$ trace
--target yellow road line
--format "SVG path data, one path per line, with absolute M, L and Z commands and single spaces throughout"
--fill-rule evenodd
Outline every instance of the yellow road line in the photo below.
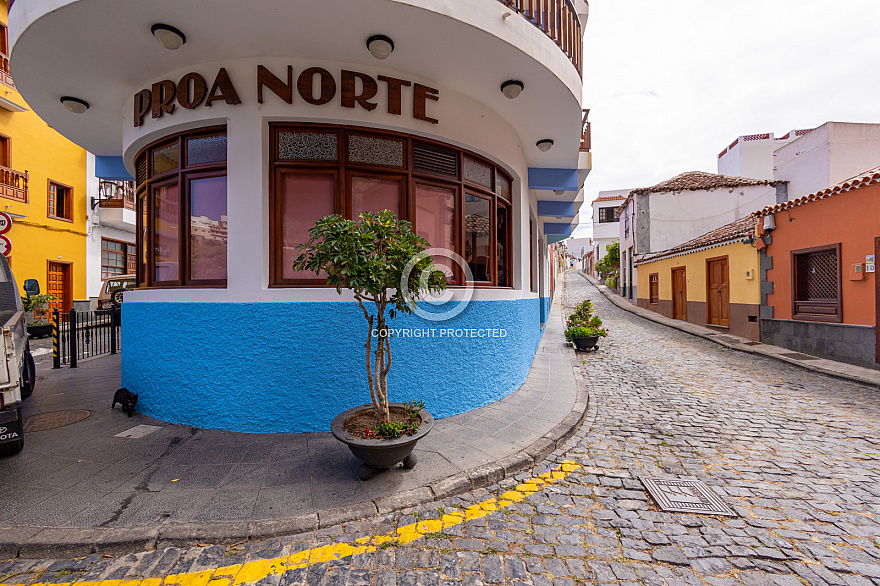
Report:
M 254 583 L 270 575 L 278 575 L 292 569 L 304 568 L 319 563 L 332 561 L 374 551 L 386 544 L 405 545 L 423 537 L 487 515 L 518 502 L 541 490 L 547 485 L 561 481 L 581 466 L 573 462 L 567 461 L 551 470 L 531 479 L 500 495 L 462 509 L 443 514 L 440 519 L 424 520 L 399 528 L 392 534 L 365 537 L 350 543 L 334 543 L 298 552 L 287 557 L 259 560 L 202 571 L 169 575 L 163 578 L 64 582 L 39 582 L 29 586 L 135 586 L 237 586 Z M 12 584 L 0 584 L 0 586 L 17 586 Z

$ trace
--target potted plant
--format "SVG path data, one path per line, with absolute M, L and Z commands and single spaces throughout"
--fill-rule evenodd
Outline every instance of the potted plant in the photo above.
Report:
M 45 311 L 51 301 L 58 300 L 54 294 L 48 293 L 44 294 L 31 295 L 22 298 L 22 304 L 26 314 L 27 328 L 29 336 L 36 338 L 41 338 L 51 334 L 53 326 L 51 322 L 47 324 L 43 322 L 41 314 Z
M 599 337 L 606 337 L 608 332 L 607 328 L 602 327 L 602 320 L 596 316 L 593 316 L 584 322 L 578 321 L 568 321 L 566 324 L 565 337 L 568 342 L 574 342 L 577 350 L 584 351 L 591 349 L 599 349 L 597 344 Z
M 347 410 L 333 420 L 331 430 L 335 437 L 348 445 L 352 452 L 363 464 L 357 475 L 363 480 L 371 477 L 375 468 L 384 469 L 401 462 L 408 468 L 415 466 L 416 460 L 412 452 L 416 442 L 427 434 L 433 426 L 433 419 L 422 403 L 392 403 L 388 400 L 387 377 L 392 361 L 390 347 L 392 333 L 386 322 L 399 314 L 412 314 L 416 300 L 424 293 L 445 290 L 446 282 L 443 273 L 434 267 L 430 256 L 424 252 L 431 244 L 412 232 L 411 223 L 398 219 L 393 212 L 387 210 L 377 213 L 363 212 L 358 220 L 348 220 L 334 214 L 318 220 L 311 230 L 309 240 L 297 248 L 300 252 L 293 265 L 294 269 L 326 274 L 326 282 L 341 294 L 343 289 L 351 290 L 366 320 L 366 376 L 372 403 Z

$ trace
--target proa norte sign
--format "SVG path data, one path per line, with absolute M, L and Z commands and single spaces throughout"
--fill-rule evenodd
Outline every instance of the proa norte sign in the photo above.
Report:
M 258 64 L 256 86 L 257 102 L 263 104 L 266 89 L 288 104 L 294 104 L 294 93 L 307 104 L 324 105 L 339 97 L 341 107 L 349 108 L 359 107 L 372 112 L 380 105 L 375 100 L 381 82 L 387 86 L 386 112 L 393 115 L 402 115 L 402 99 L 404 91 L 411 91 L 413 96 L 412 118 L 437 125 L 438 120 L 427 115 L 427 101 L 439 101 L 439 90 L 417 83 L 383 75 L 373 76 L 350 70 L 341 70 L 338 81 L 329 70 L 319 67 L 306 68 L 297 76 L 294 85 L 294 71 L 292 66 L 288 66 L 285 79 L 280 78 L 263 66 Z M 197 73 L 187 73 L 177 82 L 165 80 L 152 84 L 152 88 L 142 90 L 134 96 L 134 127 L 141 127 L 148 113 L 154 119 L 173 114 L 177 106 L 193 110 L 202 106 L 211 107 L 215 101 L 222 101 L 229 105 L 237 105 L 241 103 L 238 93 L 226 69 L 221 67 L 210 87 L 204 77 Z

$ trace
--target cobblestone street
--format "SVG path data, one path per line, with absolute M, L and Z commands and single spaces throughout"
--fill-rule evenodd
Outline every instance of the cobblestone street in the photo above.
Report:
M 496 485 L 414 509 L 297 536 L 234 545 L 174 548 L 113 558 L 95 554 L 76 561 L 14 559 L 0 569 L 0 584 L 111 582 L 116 586 L 175 584 L 197 586 L 332 584 L 403 586 L 451 584 L 572 585 L 576 583 L 880 585 L 880 396 L 876 389 L 825 376 L 772 360 L 738 352 L 637 317 L 614 306 L 578 273 L 565 274 L 567 306 L 589 297 L 610 332 L 595 352 L 581 354 L 583 379 L 590 392 L 590 414 L 580 431 L 539 467 Z M 638 477 L 695 478 L 710 486 L 739 516 L 725 517 L 660 512 Z M 412 540 L 395 537 L 373 547 L 358 549 L 367 539 L 432 520 L 441 520 Z M 487 512 L 450 525 L 441 521 L 477 503 Z M 517 486 L 535 486 L 519 501 L 507 496 Z M 545 482 L 534 478 L 553 469 L 566 471 Z M 297 567 L 291 562 L 296 556 L 309 561 Z

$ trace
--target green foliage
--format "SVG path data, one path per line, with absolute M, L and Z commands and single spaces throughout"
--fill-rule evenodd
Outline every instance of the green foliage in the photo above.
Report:
M 583 300 L 576 305 L 574 312 L 569 315 L 568 322 L 579 323 L 584 323 L 592 317 L 594 312 L 594 306 L 590 300 Z
M 425 408 L 425 402 L 420 400 L 418 401 L 412 401 L 403 403 L 405 411 L 406 411 L 407 417 L 413 420 L 418 420 L 420 411 Z
M 384 438 L 398 438 L 404 435 L 412 436 L 417 431 L 418 427 L 415 423 L 395 422 L 389 422 L 385 421 L 375 426 L 373 432 L 376 436 Z
M 575 338 L 591 337 L 593 336 L 606 337 L 608 333 L 608 329 L 603 327 L 601 318 L 594 316 L 584 321 L 568 321 L 566 324 L 565 336 L 567 341 L 570 342 Z
M 607 278 L 605 282 L 606 286 L 612 289 L 617 289 L 618 285 L 618 275 L 614 275 L 608 278 Z
M 619 242 L 614 242 L 606 246 L 606 255 L 596 262 L 595 268 L 599 274 L 609 276 L 616 275 L 620 268 L 620 247 Z
M 22 297 L 22 303 L 25 311 L 39 310 L 44 309 L 48 306 L 49 302 L 59 299 L 54 294 L 48 293 L 36 295 L 28 297 Z

